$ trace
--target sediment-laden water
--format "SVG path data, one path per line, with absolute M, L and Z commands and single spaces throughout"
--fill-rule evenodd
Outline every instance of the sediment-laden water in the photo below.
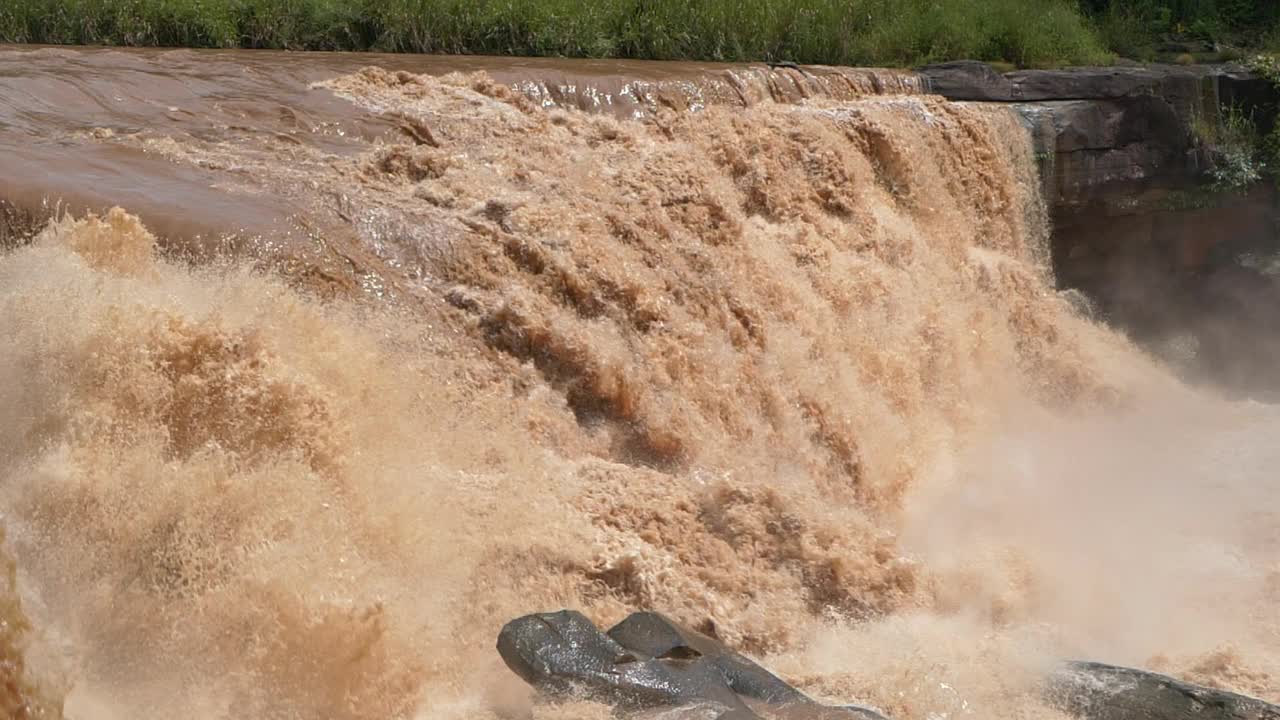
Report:
M 1046 226 L 1026 131 L 1011 114 L 922 96 L 909 76 L 849 71 L 449 61 L 320 55 L 0 50 L 0 197 L 8 202 L 0 280 L 0 509 L 17 579 L 5 602 L 8 691 L 35 716 L 62 696 L 71 718 L 445 718 L 606 717 L 603 707 L 539 705 L 492 650 L 498 627 L 518 614 L 571 606 L 606 624 L 637 608 L 659 609 L 751 653 L 818 697 L 874 703 L 896 718 L 1056 718 L 1037 698 L 1043 671 L 1067 656 L 1137 664 L 1280 701 L 1280 514 L 1272 406 L 1224 401 L 1185 387 L 1116 333 L 1078 316 L 1055 292 L 1045 260 Z

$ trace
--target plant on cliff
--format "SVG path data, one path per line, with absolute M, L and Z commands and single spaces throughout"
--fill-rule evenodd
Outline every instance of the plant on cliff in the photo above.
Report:
M 1267 168 L 1280 185 L 1280 107 L 1272 107 L 1273 122 L 1270 132 L 1260 139 L 1259 152 Z M 1280 56 L 1273 54 L 1258 54 L 1246 60 L 1245 64 L 1254 73 L 1268 81 L 1280 92 Z
M 1213 179 L 1211 190 L 1215 192 L 1240 191 L 1268 176 L 1280 185 L 1280 103 L 1274 101 L 1247 109 L 1235 105 L 1218 107 L 1217 119 L 1200 118 L 1193 128 L 1200 145 L 1208 150 L 1211 166 L 1206 173 Z M 1252 55 L 1242 63 L 1259 77 L 1271 83 L 1280 95 L 1280 56 L 1265 53 Z M 1260 128 L 1255 116 L 1259 115 L 1264 122 Z
M 1275 85 L 1280 86 L 1280 56 L 1267 53 L 1261 53 L 1248 58 L 1245 63 L 1251 71 Z
M 1221 107 L 1219 123 L 1207 132 L 1202 131 L 1201 138 L 1209 148 L 1214 163 L 1208 172 L 1213 181 L 1213 189 L 1219 191 L 1242 191 L 1261 180 L 1267 165 L 1266 158 L 1253 116 L 1236 106 Z

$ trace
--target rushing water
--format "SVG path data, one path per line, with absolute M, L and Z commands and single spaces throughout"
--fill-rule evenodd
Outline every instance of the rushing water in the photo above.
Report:
M 574 606 L 603 624 L 639 607 L 659 609 L 748 651 L 819 697 L 874 703 L 899 718 L 1056 718 L 1036 695 L 1043 671 L 1065 656 L 1140 664 L 1274 699 L 1280 694 L 1280 508 L 1272 407 L 1223 401 L 1185 387 L 1118 335 L 1072 313 L 1044 267 L 1046 230 L 1027 133 L 1011 114 L 922 96 L 910 76 L 846 71 L 237 53 L 46 50 L 0 50 L 0 196 L 26 225 L 67 208 L 28 242 L 9 221 L 0 285 L 0 508 L 29 631 L 10 592 L 5 670 L 14 697 L 64 697 L 69 718 L 449 718 L 606 717 L 603 707 L 539 705 L 492 651 L 498 627 L 517 614 Z

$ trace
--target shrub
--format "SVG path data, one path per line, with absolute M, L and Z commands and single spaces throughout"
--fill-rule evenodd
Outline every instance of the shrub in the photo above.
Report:
M 1096 24 L 1099 33 L 1108 48 L 1127 56 L 1142 59 L 1151 59 L 1157 46 L 1169 35 L 1181 40 L 1206 41 L 1215 45 L 1263 47 L 1266 39 L 1280 21 L 1280 2 L 1253 0 L 1081 0 L 1081 6 Z
M 1277 177 L 1277 182 L 1280 182 L 1280 116 L 1273 123 L 1272 130 L 1261 140 L 1260 154 L 1266 167 Z M 1248 59 L 1245 64 L 1255 73 L 1272 83 L 1276 88 L 1280 89 L 1280 56 L 1273 54 L 1259 54 Z M 1280 108 L 1272 108 L 1279 112 Z
M 1209 144 L 1214 156 L 1214 166 L 1208 171 L 1216 191 L 1241 191 L 1260 181 L 1267 166 L 1258 132 L 1252 116 L 1235 107 L 1227 107 L 1222 109 L 1216 136 L 1210 139 Z

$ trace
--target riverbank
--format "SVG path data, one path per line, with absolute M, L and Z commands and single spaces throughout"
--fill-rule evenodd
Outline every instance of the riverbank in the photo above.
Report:
M 772 0 L 681 2 L 670 0 L 511 0 L 506 2 L 441 0 L 13 0 L 0 9 L 0 42 L 142 46 L 356 50 L 502 55 L 729 61 L 788 61 L 815 64 L 906 67 L 961 57 L 1031 66 L 1103 63 L 1111 56 L 1073 0 L 841 0 Z

